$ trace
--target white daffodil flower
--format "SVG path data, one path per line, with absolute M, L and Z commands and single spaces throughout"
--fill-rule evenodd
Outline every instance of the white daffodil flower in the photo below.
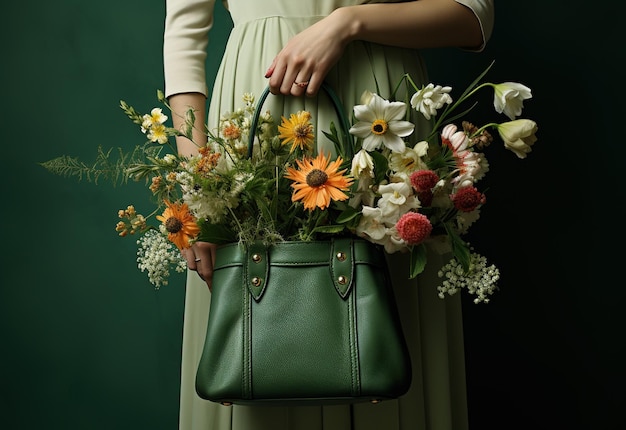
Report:
M 493 84 L 494 92 L 494 108 L 499 113 L 503 113 L 512 120 L 521 115 L 524 100 L 532 98 L 531 89 L 519 83 L 511 82 L 505 82 L 500 84 Z
M 406 104 L 402 102 L 389 102 L 373 92 L 368 103 L 354 106 L 354 115 L 359 121 L 350 128 L 349 132 L 354 135 L 363 139 L 362 148 L 368 151 L 372 151 L 378 149 L 383 145 L 394 152 L 402 152 L 405 147 L 405 143 L 402 138 L 410 135 L 414 130 L 415 125 L 408 121 L 402 120 L 406 113 Z
M 419 112 L 428 120 L 437 114 L 437 110 L 442 108 L 443 106 L 452 102 L 452 99 L 449 93 L 453 89 L 449 86 L 442 87 L 441 85 L 434 86 L 434 84 L 430 83 L 412 95 L 410 102 L 412 107 Z

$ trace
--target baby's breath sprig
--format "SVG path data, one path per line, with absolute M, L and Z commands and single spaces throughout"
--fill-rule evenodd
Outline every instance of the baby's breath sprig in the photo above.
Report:
M 186 261 L 176 247 L 172 243 L 168 241 L 165 233 L 158 230 L 150 229 L 137 240 L 138 247 L 137 258 L 138 268 L 143 272 L 147 272 L 149 281 L 153 284 L 156 289 L 168 284 L 168 279 L 170 275 L 170 269 L 173 267 L 176 272 L 181 273 L 185 271 L 187 267 Z
M 497 283 L 500 278 L 500 271 L 494 264 L 488 265 L 486 257 L 475 252 L 471 252 L 470 257 L 470 267 L 467 271 L 454 257 L 438 271 L 439 278 L 443 278 L 442 284 L 437 287 L 439 293 L 439 297 L 444 299 L 446 294 L 452 295 L 464 289 L 470 294 L 476 296 L 473 303 L 488 303 L 492 294 L 498 289 Z

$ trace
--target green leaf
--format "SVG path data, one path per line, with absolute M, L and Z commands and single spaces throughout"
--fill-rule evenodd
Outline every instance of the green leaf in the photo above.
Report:
M 470 265 L 470 251 L 468 245 L 461 238 L 458 234 L 455 229 L 450 226 L 448 222 L 444 224 L 448 236 L 451 240 L 452 250 L 454 257 L 463 268 L 465 272 L 469 271 Z
M 473 82 L 469 85 L 468 85 L 464 91 L 458 99 L 465 99 L 465 98 L 479 83 L 492 67 L 494 65 L 495 61 L 495 60 L 490 63 L 490 64 L 482 73 L 477 76 Z
M 413 246 L 410 253 L 410 269 L 409 278 L 412 279 L 424 271 L 427 260 L 426 247 L 424 243 L 417 245 Z
M 342 209 L 342 211 L 337 217 L 336 222 L 341 223 L 339 224 L 344 224 L 358 216 L 361 212 L 350 206 L 346 205 L 345 209 Z
M 388 169 L 388 161 L 385 155 L 377 151 L 369 152 L 373 160 L 374 164 L 375 180 L 374 178 L 375 183 L 380 183 L 385 180 Z
M 312 231 L 312 233 L 319 233 L 334 234 L 339 233 L 345 229 L 345 226 L 341 225 L 324 225 L 326 226 L 321 226 L 315 227 Z
M 338 134 L 336 127 L 333 121 L 330 124 L 330 132 L 329 132 L 322 130 L 322 133 L 332 142 L 333 142 L 338 153 L 342 154 L 343 152 L 343 148 L 340 140 Z

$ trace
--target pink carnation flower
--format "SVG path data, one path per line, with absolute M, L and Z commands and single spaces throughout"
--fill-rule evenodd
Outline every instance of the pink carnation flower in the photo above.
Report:
M 432 190 L 438 182 L 440 178 L 434 171 L 430 170 L 419 170 L 414 172 L 410 176 L 410 182 L 414 189 L 418 192 L 428 191 Z
M 427 216 L 416 212 L 409 212 L 402 215 L 395 226 L 399 236 L 409 245 L 415 245 L 424 241 L 430 234 L 432 230 L 432 226 Z
M 475 210 L 478 206 L 484 204 L 486 200 L 485 195 L 472 186 L 468 186 L 459 189 L 456 193 L 450 196 L 451 199 L 456 209 L 463 212 L 471 212 Z

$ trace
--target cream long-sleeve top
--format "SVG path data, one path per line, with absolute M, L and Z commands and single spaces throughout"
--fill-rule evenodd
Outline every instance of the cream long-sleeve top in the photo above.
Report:
M 214 25 L 214 8 L 216 0 L 167 0 L 163 50 L 164 60 L 165 92 L 167 97 L 177 93 L 196 92 L 208 95 L 206 80 L 205 64 L 208 53 L 209 31 Z M 304 0 L 299 10 L 300 15 L 325 16 L 338 7 L 369 3 L 396 3 L 404 0 Z M 480 23 L 484 43 L 475 51 L 481 51 L 491 36 L 494 23 L 494 0 L 454 0 L 464 5 L 473 11 Z M 263 9 L 267 16 L 282 16 L 284 10 L 293 9 L 293 2 L 298 0 L 275 0 L 263 5 Z M 230 11 L 235 25 L 241 20 L 238 11 L 245 10 L 245 0 L 221 0 L 225 7 Z M 291 8 L 283 8 L 282 3 L 286 1 L 290 3 Z

